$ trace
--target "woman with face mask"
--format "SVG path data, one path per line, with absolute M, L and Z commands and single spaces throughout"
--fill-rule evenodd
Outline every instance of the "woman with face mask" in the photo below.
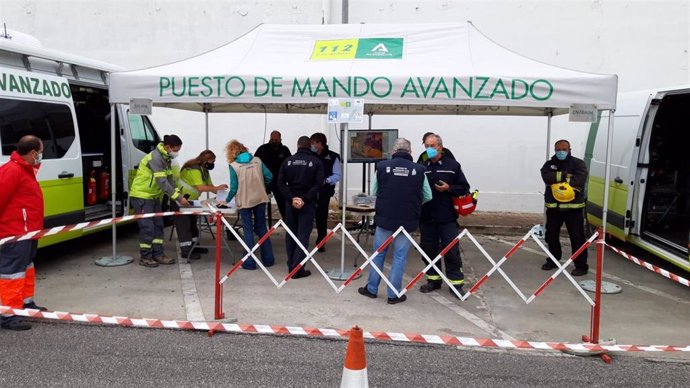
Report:
M 144 157 L 139 164 L 136 175 L 131 186 L 130 197 L 130 203 L 136 214 L 162 212 L 162 201 L 165 194 L 172 200 L 182 206 L 188 206 L 189 204 L 175 184 L 172 166 L 172 161 L 178 154 L 182 145 L 181 139 L 175 135 L 165 135 L 162 142 L 157 145 L 155 149 Z M 147 267 L 156 267 L 160 264 L 175 264 L 175 259 L 164 255 L 163 245 L 164 223 L 161 217 L 138 219 L 139 230 L 140 265 Z
M 224 190 L 228 188 L 227 184 L 222 184 L 217 186 L 213 185 L 209 171 L 213 170 L 216 158 L 216 155 L 210 150 L 204 150 L 197 157 L 186 162 L 181 168 L 178 183 L 183 196 L 189 200 L 198 200 L 202 192 L 211 192 L 216 193 L 220 190 Z M 196 247 L 198 242 L 199 232 L 197 225 L 197 216 L 189 215 L 191 216 L 179 216 L 175 217 L 175 226 L 178 236 L 181 253 L 181 257 L 191 260 L 195 260 L 200 258 L 200 254 L 207 253 L 209 249 Z

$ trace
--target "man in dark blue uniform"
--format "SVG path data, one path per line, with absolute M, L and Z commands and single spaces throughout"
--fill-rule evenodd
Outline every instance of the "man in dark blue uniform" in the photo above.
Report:
M 310 151 L 310 137 L 303 136 L 298 139 L 296 154 L 289 157 L 282 163 L 278 177 L 278 188 L 285 197 L 286 209 L 286 224 L 307 250 L 309 245 L 309 237 L 311 233 L 315 215 L 317 194 L 324 181 L 324 173 L 323 166 L 319 158 Z M 304 252 L 298 248 L 297 244 L 287 233 L 286 244 L 288 267 L 290 272 L 305 258 Z M 296 279 L 309 276 L 311 272 L 301 267 L 292 277 Z
M 424 205 L 422 209 L 420 229 L 421 235 L 420 244 L 425 253 L 433 260 L 459 233 L 457 220 L 458 216 L 453 206 L 453 197 L 463 196 L 469 193 L 470 186 L 458 162 L 444 154 L 442 139 L 437 135 L 428 135 L 425 141 L 425 146 L 428 159 L 425 163 L 426 171 L 426 176 L 432 188 L 433 199 Z M 443 259 L 447 278 L 460 295 L 464 293 L 462 289 L 464 282 L 464 275 L 462 271 L 462 263 L 458 245 L 456 245 L 446 253 Z M 421 293 L 428 293 L 441 288 L 442 278 L 433 267 L 427 273 L 427 283 L 420 287 Z M 439 268 L 440 261 L 435 262 Z M 423 259 L 424 265 L 429 264 Z M 451 293 L 455 294 L 451 289 Z
M 322 162 L 324 167 L 324 174 L 325 178 L 319 191 L 316 207 L 316 213 L 315 217 L 317 233 L 316 244 L 326 237 L 328 213 L 331 198 L 335 192 L 335 185 L 341 180 L 341 170 L 340 155 L 330 150 L 327 144 L 326 136 L 322 133 L 317 132 L 312 135 L 310 139 L 311 143 L 310 149 L 317 155 Z M 318 249 L 320 253 L 325 251 L 325 245 Z
M 381 245 L 401 226 L 410 233 L 417 229 L 423 203 L 430 200 L 432 196 L 430 187 L 424 173 L 424 167 L 412 161 L 410 141 L 399 137 L 394 143 L 392 159 L 378 163 L 372 184 L 372 192 L 376 193 L 377 197 L 375 208 L 376 213 L 375 217 L 376 229 L 374 237 L 374 250 L 378 250 Z M 395 290 L 389 288 L 387 292 L 389 305 L 404 302 L 407 298 L 405 294 L 398 298 L 396 292 L 401 290 L 404 271 L 411 242 L 403 234 L 399 234 L 391 244 L 393 248 L 393 257 L 389 279 Z M 381 277 L 377 271 L 372 268 L 369 272 L 367 285 L 358 289 L 359 294 L 372 298 L 376 298 Z M 384 248 L 372 262 L 382 271 L 388 248 Z

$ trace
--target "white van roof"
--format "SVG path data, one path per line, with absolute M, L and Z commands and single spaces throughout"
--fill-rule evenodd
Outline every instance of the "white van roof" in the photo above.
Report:
M 122 71 L 124 68 L 104 62 L 83 57 L 55 50 L 44 48 L 41 46 L 39 41 L 29 35 L 24 34 L 20 34 L 16 40 L 12 36 L 12 32 L 9 32 L 10 37 L 0 37 L 0 50 L 4 51 L 52 61 L 64 63 L 66 65 L 75 65 L 87 68 L 92 68 L 109 72 L 116 71 Z M 34 40 L 35 41 L 27 41 L 26 36 Z

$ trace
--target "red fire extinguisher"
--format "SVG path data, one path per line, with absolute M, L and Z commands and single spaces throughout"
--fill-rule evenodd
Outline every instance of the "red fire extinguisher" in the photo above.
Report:
M 96 192 L 97 188 L 97 184 L 95 176 L 96 176 L 96 171 L 93 169 L 89 175 L 89 179 L 87 185 L 87 192 L 86 201 L 87 205 L 92 205 L 96 204 L 97 198 L 97 194 Z
M 98 177 L 98 199 L 103 201 L 108 199 L 110 195 L 110 176 L 106 170 L 102 170 Z

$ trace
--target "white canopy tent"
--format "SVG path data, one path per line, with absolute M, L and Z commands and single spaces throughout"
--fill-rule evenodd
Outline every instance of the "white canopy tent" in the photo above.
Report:
M 133 98 L 150 99 L 154 106 L 209 112 L 326 113 L 328 98 L 360 98 L 364 100 L 366 114 L 495 115 L 547 116 L 549 135 L 552 115 L 567 113 L 574 104 L 592 105 L 599 111 L 616 109 L 617 76 L 579 72 L 546 64 L 526 58 L 495 43 L 468 22 L 456 24 L 355 24 L 333 25 L 261 25 L 226 45 L 186 60 L 147 69 L 112 73 L 110 80 L 110 102 L 127 104 Z M 603 220 L 605 226 L 609 187 L 605 184 Z M 347 161 L 343 160 L 345 167 L 343 187 L 347 187 Z M 609 116 L 609 135 L 613 125 L 613 115 Z M 606 182 L 610 177 L 607 157 Z M 550 139 L 547 139 L 547 156 L 550 151 Z M 206 125 L 208 145 L 208 115 Z

